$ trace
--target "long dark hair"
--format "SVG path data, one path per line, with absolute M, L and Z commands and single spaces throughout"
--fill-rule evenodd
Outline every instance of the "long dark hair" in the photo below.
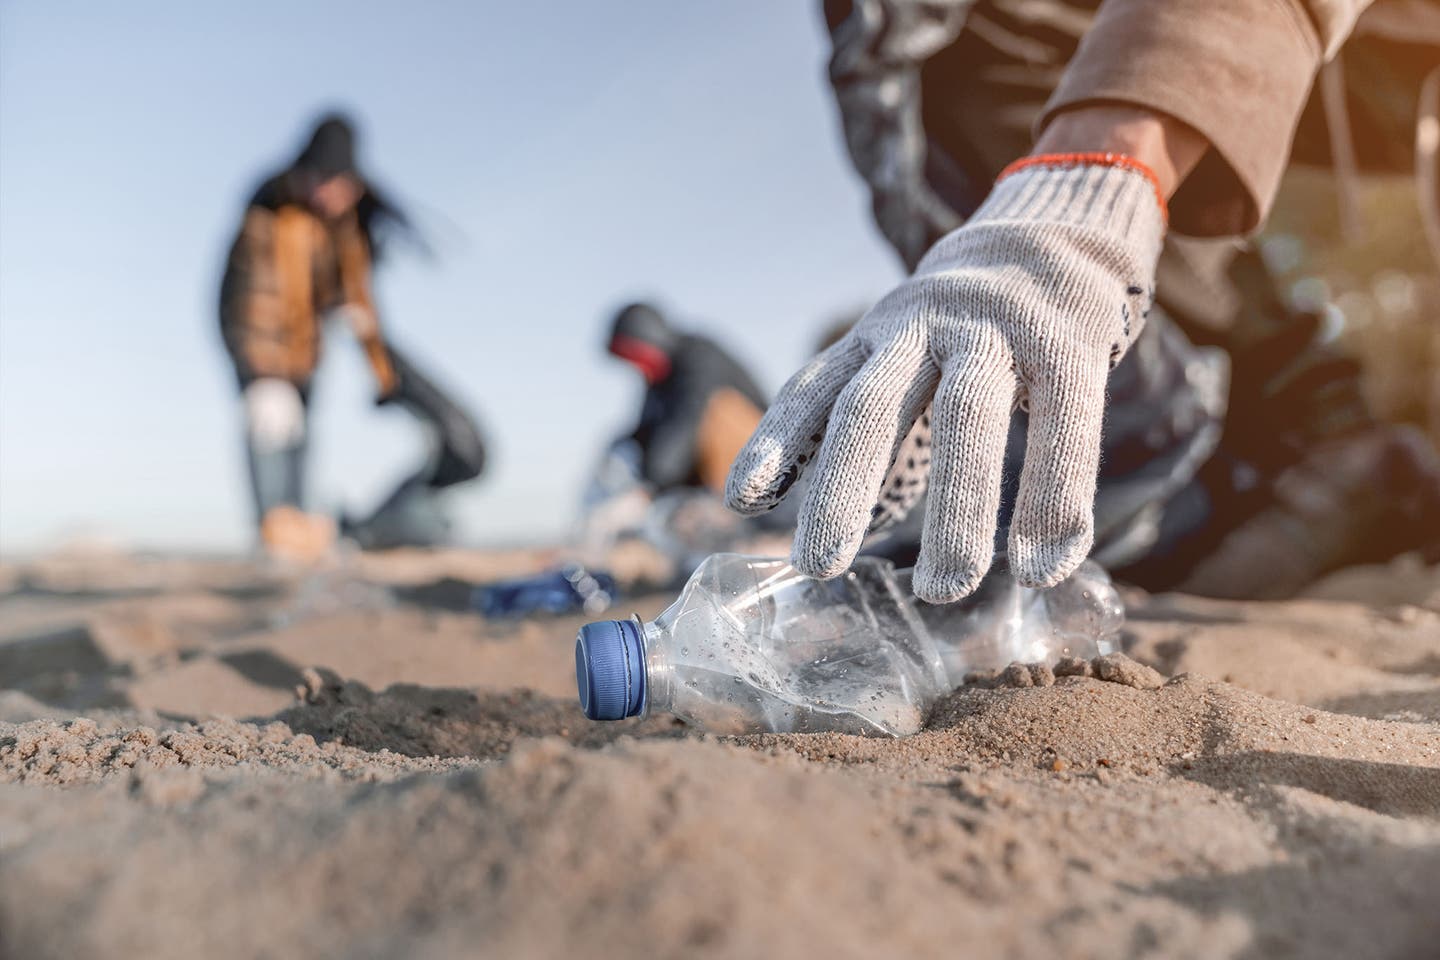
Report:
M 406 212 L 359 170 L 355 157 L 356 126 L 347 114 L 331 111 L 318 119 L 304 148 L 290 165 L 265 181 L 255 193 L 250 204 L 273 209 L 286 205 L 306 205 L 310 187 L 316 182 L 344 174 L 356 179 L 363 189 L 355 210 L 370 249 L 372 260 L 378 261 L 391 240 L 399 238 L 427 256 L 431 249 Z

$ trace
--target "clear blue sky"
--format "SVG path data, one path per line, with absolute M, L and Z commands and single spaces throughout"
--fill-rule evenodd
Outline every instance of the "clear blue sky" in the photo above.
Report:
M 290 159 L 317 109 L 343 104 L 363 121 L 362 164 L 427 224 L 441 254 L 434 264 L 400 253 L 377 275 L 377 296 L 389 331 L 480 415 L 493 450 L 485 480 L 455 498 L 465 539 L 476 544 L 553 538 L 565 531 L 585 476 L 606 440 L 635 417 L 639 379 L 600 350 L 609 311 L 629 297 L 652 296 L 734 348 L 772 391 L 807 355 L 822 322 L 876 298 L 900 273 L 869 220 L 865 193 L 846 161 L 824 75 L 826 45 L 816 3 L 755 0 L 710 5 L 654 0 L 622 3 L 131 2 L 127 3 L 0 2 L 0 550 L 31 549 L 86 530 L 147 547 L 233 549 L 248 543 L 248 508 L 233 380 L 215 333 L 218 274 L 246 198 L 262 174 Z M 341 335 L 330 339 L 315 406 L 312 487 L 317 506 L 363 508 L 411 465 L 420 441 L 403 412 L 373 410 L 359 352 Z

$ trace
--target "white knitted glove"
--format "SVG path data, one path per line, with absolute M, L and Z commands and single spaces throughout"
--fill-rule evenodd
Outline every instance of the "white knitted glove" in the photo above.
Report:
M 872 520 L 908 508 L 923 487 L 927 453 L 933 449 L 928 507 L 913 587 L 922 600 L 948 603 L 970 594 L 992 563 L 1008 423 L 1017 403 L 1030 410 L 1027 453 L 1009 539 L 1009 567 L 1026 586 L 1052 586 L 1074 571 L 1090 552 L 1107 375 L 1136 339 L 1151 304 L 1154 273 L 1164 233 L 1166 215 L 1152 173 L 1130 158 L 1102 154 L 1026 159 L 1008 169 L 971 220 L 936 243 L 909 279 L 878 302 L 850 333 L 803 368 L 786 384 L 731 468 L 726 494 L 728 505 L 746 515 L 775 506 L 812 458 L 815 472 L 801 508 L 791 561 L 804 574 L 827 579 L 848 570 Z
M 248 384 L 242 393 L 247 429 L 251 442 L 260 452 L 275 452 L 298 444 L 304 440 L 306 429 L 306 415 L 304 402 L 297 388 L 286 380 L 275 378 L 259 378 Z

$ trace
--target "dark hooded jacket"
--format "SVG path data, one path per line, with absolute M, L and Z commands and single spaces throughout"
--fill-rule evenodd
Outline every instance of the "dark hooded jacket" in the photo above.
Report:
M 631 435 L 642 451 L 642 477 L 658 490 L 689 486 L 722 490 L 730 464 L 754 429 L 769 401 L 742 365 L 715 342 L 705 337 L 681 333 L 669 327 L 654 309 L 641 303 L 621 309 L 612 332 L 611 349 L 615 353 L 617 338 L 629 337 L 662 352 L 668 361 L 668 374 L 647 387 L 639 421 Z

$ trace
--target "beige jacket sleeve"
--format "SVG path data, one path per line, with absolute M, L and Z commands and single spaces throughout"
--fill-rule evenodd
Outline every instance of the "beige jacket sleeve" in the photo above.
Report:
M 1295 129 L 1319 67 L 1342 45 L 1369 0 L 1105 0 L 1046 108 L 1041 127 L 1058 112 L 1091 102 L 1119 102 L 1146 107 L 1183 121 L 1205 136 L 1212 148 L 1170 201 L 1171 226 L 1176 232 L 1204 237 L 1253 232 L 1265 218 L 1288 160 Z

